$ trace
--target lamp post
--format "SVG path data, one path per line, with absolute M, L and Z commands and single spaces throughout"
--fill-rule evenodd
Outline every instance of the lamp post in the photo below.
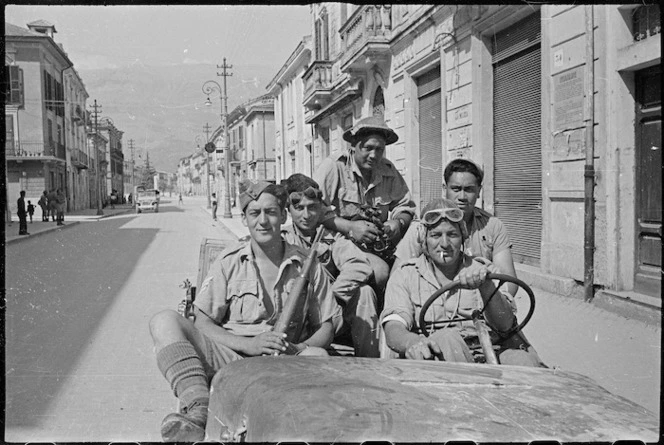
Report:
M 106 159 L 106 155 L 110 153 L 111 135 L 111 128 L 115 128 L 114 122 L 111 118 L 104 116 L 99 119 L 101 125 L 106 128 L 109 136 L 108 140 L 108 144 L 105 151 L 104 156 Z M 111 174 L 111 189 L 113 189 L 113 179 L 111 165 L 112 161 L 109 154 L 109 158 L 107 162 L 107 165 Z M 108 181 L 108 176 L 106 176 L 105 180 Z M 100 193 L 101 195 L 101 188 Z
M 207 180 L 206 178 L 207 190 L 206 194 L 207 196 L 207 208 L 210 209 L 211 207 L 210 179 L 210 168 L 209 166 L 210 162 L 209 154 L 206 149 L 209 142 L 208 138 L 207 123 L 206 126 L 206 140 L 204 146 L 204 151 L 206 158 L 206 174 Z M 202 144 L 203 144 L 201 135 L 196 135 L 195 140 L 198 149 L 200 149 Z
M 223 90 L 217 81 L 209 80 L 203 84 L 202 89 L 203 93 L 207 95 L 206 106 L 211 106 L 212 104 L 209 95 L 214 91 L 219 91 L 220 97 L 220 111 L 221 123 L 224 133 L 224 175 L 225 179 L 224 204 L 224 218 L 232 218 L 230 192 L 230 164 L 228 142 L 227 113 L 226 78 L 224 75 L 224 86 Z

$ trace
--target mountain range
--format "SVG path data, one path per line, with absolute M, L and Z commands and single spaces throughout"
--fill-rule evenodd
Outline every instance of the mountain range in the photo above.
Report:
M 122 68 L 106 69 L 78 70 L 89 94 L 88 105 L 89 110 L 96 99 L 101 108 L 100 117 L 109 117 L 116 127 L 123 132 L 123 150 L 126 159 L 131 157 L 129 140 L 133 140 L 135 161 L 141 165 L 148 151 L 151 165 L 161 171 L 175 172 L 179 159 L 193 153 L 197 148 L 196 135 L 205 140 L 204 126 L 208 123 L 212 132 L 221 125 L 221 95 L 216 86 L 210 95 L 211 106 L 204 105 L 208 97 L 202 90 L 203 84 L 212 79 L 223 88 L 223 77 L 216 74 L 222 72 L 215 65 L 197 64 L 185 64 L 165 66 L 148 66 L 139 62 Z M 276 74 L 279 68 L 265 65 L 235 66 L 227 71 L 233 74 L 227 78 L 228 113 L 238 105 L 266 93 L 266 86 Z

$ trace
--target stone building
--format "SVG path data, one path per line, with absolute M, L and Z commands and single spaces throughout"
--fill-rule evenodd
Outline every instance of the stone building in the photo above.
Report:
M 306 122 L 314 125 L 313 155 L 315 168 L 330 151 L 346 148 L 341 133 L 365 116 L 381 114 L 399 135 L 399 141 L 387 148 L 386 155 L 404 175 L 418 206 L 442 194 L 443 168 L 452 158 L 471 158 L 486 170 L 480 205 L 502 219 L 510 233 L 519 276 L 558 293 L 577 294 L 588 273 L 593 273 L 597 299 L 618 308 L 637 301 L 643 306 L 661 309 L 661 29 L 659 5 L 401 5 L 361 5 L 322 3 L 312 5 L 312 61 L 304 75 Z M 584 261 L 584 253 L 589 251 L 583 233 L 595 232 L 589 243 L 592 261 Z M 592 208 L 595 218 L 584 217 Z
M 268 94 L 274 97 L 275 127 L 276 180 L 280 181 L 297 172 L 311 176 L 313 172 L 312 139 L 311 126 L 305 123 L 303 103 L 304 89 L 304 82 L 303 78 L 311 61 L 311 36 L 305 36 L 276 75 L 267 86 Z
M 73 64 L 61 46 L 54 42 L 55 26 L 42 20 L 27 24 L 28 30 L 5 22 L 5 67 L 8 77 L 5 94 L 5 125 L 6 129 L 5 150 L 7 186 L 7 200 L 11 214 L 16 213 L 16 201 L 21 189 L 26 191 L 26 199 L 36 203 L 44 190 L 62 188 L 70 199 L 76 196 L 71 189 L 73 180 L 77 187 L 79 168 L 71 166 L 71 148 L 66 146 L 68 137 L 74 130 L 75 137 L 71 138 L 76 156 L 81 148 L 81 132 L 78 128 L 80 115 L 72 104 L 85 106 L 86 93 L 82 82 L 75 85 L 77 96 L 66 98 L 64 86 L 67 73 L 71 71 L 71 78 L 78 77 L 72 69 Z M 68 202 L 69 208 L 78 208 L 79 202 Z

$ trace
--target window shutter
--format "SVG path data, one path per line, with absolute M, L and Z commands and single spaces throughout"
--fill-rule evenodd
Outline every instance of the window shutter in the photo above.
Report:
M 541 51 L 539 41 L 539 12 L 496 35 L 493 58 L 494 87 L 494 213 L 505 225 L 512 241 L 515 260 L 534 265 L 539 264 L 541 247 L 542 217 L 541 88 Z
M 442 159 L 441 88 L 440 67 L 438 66 L 416 79 L 419 108 L 419 157 L 420 187 L 420 209 L 431 200 L 442 197 L 442 184 L 443 180 L 442 169 Z

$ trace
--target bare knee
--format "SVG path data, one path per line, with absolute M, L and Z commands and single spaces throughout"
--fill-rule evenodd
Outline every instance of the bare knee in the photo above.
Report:
M 319 347 L 313 346 L 309 346 L 298 354 L 300 356 L 327 356 L 329 355 L 325 349 Z
M 149 322 L 149 326 L 150 332 L 156 347 L 158 348 L 162 345 L 173 343 L 173 342 L 186 339 L 182 325 L 182 321 L 186 320 L 174 310 L 164 310 L 154 315 Z

